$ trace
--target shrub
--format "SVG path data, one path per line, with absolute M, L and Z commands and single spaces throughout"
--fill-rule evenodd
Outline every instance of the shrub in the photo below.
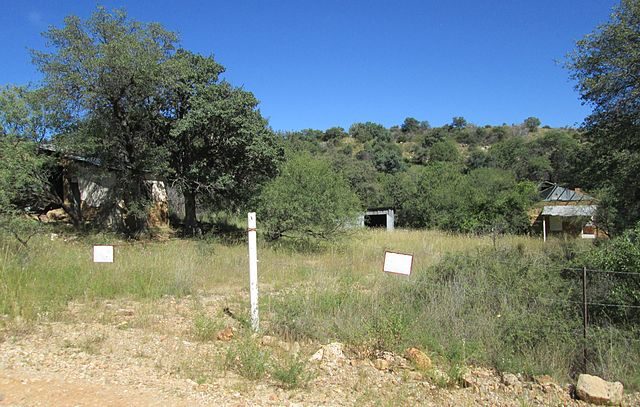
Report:
M 197 315 L 194 319 L 193 323 L 192 332 L 193 336 L 198 340 L 203 341 L 210 341 L 215 339 L 217 332 L 222 328 L 222 324 L 218 321 L 213 319 L 202 313 Z
M 635 307 L 640 307 L 640 223 L 633 229 L 628 230 L 620 236 L 608 241 L 600 242 L 593 250 L 582 253 L 574 261 L 577 266 L 585 266 L 592 271 L 588 273 L 587 281 L 589 302 L 605 304 L 618 304 L 622 306 L 607 306 L 591 305 L 589 311 L 593 323 L 606 325 L 611 323 L 621 326 L 640 326 L 640 314 Z M 575 300 L 581 301 L 582 272 L 568 272 L 568 276 L 577 286 Z
M 261 349 L 259 345 L 250 337 L 246 337 L 228 349 L 225 360 L 225 369 L 229 369 L 250 380 L 258 380 L 266 376 L 270 356 L 267 350 Z
M 272 373 L 272 377 L 279 382 L 280 382 L 281 386 L 287 389 L 292 389 L 306 386 L 307 383 L 311 380 L 312 376 L 310 372 L 307 369 L 304 361 L 292 356 L 287 356 L 283 362 L 274 365 Z
M 549 373 L 564 376 L 573 370 L 577 354 L 581 349 L 581 320 L 578 307 L 569 302 L 565 283 L 548 253 L 531 253 L 517 247 L 496 250 L 484 249 L 472 254 L 448 255 L 435 266 L 415 271 L 414 275 L 404 279 L 385 279 L 383 284 L 368 284 L 365 291 L 354 289 L 359 283 L 347 280 L 335 285 L 300 291 L 274 306 L 273 329 L 280 334 L 296 338 L 310 338 L 322 341 L 337 339 L 358 347 L 402 352 L 408 347 L 415 346 L 446 358 L 453 366 L 471 363 L 484 363 L 503 370 L 533 374 Z
M 347 181 L 333 170 L 329 162 L 314 158 L 304 153 L 291 156 L 279 176 L 266 186 L 260 197 L 258 210 L 259 216 L 269 238 L 275 240 L 280 238 L 332 240 L 348 230 L 349 226 L 353 225 L 361 208 L 359 199 L 349 187 Z
M 398 222 L 402 226 L 421 227 L 434 227 L 450 231 L 478 233 L 488 232 L 494 229 L 511 232 L 523 232 L 529 228 L 527 211 L 536 197 L 534 184 L 527 182 L 517 182 L 511 172 L 493 168 L 480 168 L 463 175 L 460 166 L 450 163 L 440 162 L 418 169 L 414 169 L 395 177 L 395 182 L 389 182 L 387 195 L 392 197 L 394 206 L 399 207 Z

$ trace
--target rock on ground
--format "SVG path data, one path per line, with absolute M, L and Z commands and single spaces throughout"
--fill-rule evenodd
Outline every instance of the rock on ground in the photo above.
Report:
M 619 382 L 608 382 L 599 377 L 586 374 L 581 374 L 578 379 L 576 389 L 576 393 L 579 399 L 590 403 L 602 405 L 620 405 L 623 398 L 623 385 Z

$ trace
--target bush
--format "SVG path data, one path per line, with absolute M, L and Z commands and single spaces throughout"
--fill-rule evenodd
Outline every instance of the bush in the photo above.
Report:
M 275 240 L 280 238 L 333 240 L 347 231 L 350 226 L 354 224 L 361 209 L 360 201 L 343 177 L 334 171 L 328 161 L 314 158 L 304 152 L 290 157 L 279 176 L 265 187 L 259 199 L 258 212 L 268 238 Z
M 30 238 L 41 229 L 39 223 L 24 216 L 30 211 L 44 208 L 45 198 L 48 194 L 47 171 L 48 158 L 38 155 L 36 143 L 13 136 L 2 134 L 2 125 L 0 121 L 0 229 L 8 231 L 21 243 L 26 246 Z
M 192 333 L 195 338 L 200 341 L 210 341 L 215 339 L 218 331 L 222 329 L 223 325 L 221 321 L 213 319 L 209 317 L 202 312 L 195 317 L 193 322 Z
M 620 326 L 640 326 L 640 314 L 636 307 L 640 307 L 640 222 L 635 228 L 627 231 L 622 235 L 609 241 L 600 242 L 593 250 L 581 254 L 574 260 L 577 266 L 584 266 L 595 271 L 588 272 L 587 284 L 589 302 L 605 304 L 618 304 L 622 307 L 591 305 L 589 311 L 592 323 L 603 325 L 613 324 Z M 569 272 L 568 277 L 576 283 L 576 301 L 581 301 L 582 272 Z
M 486 364 L 502 370 L 532 374 L 549 373 L 563 378 L 572 372 L 581 348 L 581 320 L 578 307 L 568 301 L 569 294 L 553 258 L 560 256 L 554 253 L 532 253 L 517 247 L 496 250 L 485 249 L 473 254 L 448 255 L 435 266 L 419 270 L 406 279 L 389 278 L 380 284 L 366 283 L 367 290 L 358 290 L 359 282 L 344 278 L 337 285 L 300 291 L 275 304 L 273 328 L 277 333 L 298 339 L 307 338 L 324 341 L 337 339 L 362 349 L 379 349 L 402 352 L 409 347 L 418 347 L 450 361 L 453 366 L 474 363 Z
M 306 386 L 307 383 L 311 380 L 312 376 L 310 372 L 307 369 L 304 361 L 292 356 L 288 356 L 283 362 L 275 364 L 272 373 L 272 377 L 279 382 L 284 389 L 292 389 Z
M 259 380 L 266 376 L 270 355 L 266 350 L 261 349 L 259 345 L 250 337 L 246 337 L 240 341 L 234 346 L 229 348 L 225 360 L 225 369 L 229 369 L 250 380 Z
M 482 168 L 463 174 L 459 165 L 441 162 L 419 169 L 411 170 L 397 177 L 395 182 L 389 182 L 387 195 L 392 197 L 394 207 L 399 208 L 398 221 L 400 226 L 423 227 L 436 227 L 443 230 L 471 233 L 484 233 L 494 230 L 513 232 L 525 232 L 529 227 L 527 211 L 536 197 L 535 185 L 527 182 L 517 182 L 510 172 L 492 168 Z

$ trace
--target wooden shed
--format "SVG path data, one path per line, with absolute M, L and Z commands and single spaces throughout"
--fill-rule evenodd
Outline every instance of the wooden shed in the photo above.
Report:
M 549 235 L 569 235 L 584 238 L 597 238 L 605 234 L 601 231 L 593 220 L 597 210 L 597 203 L 595 198 L 578 189 L 571 189 L 551 183 L 546 182 L 540 185 L 540 193 L 541 201 L 530 213 L 531 224 L 534 231 L 540 233 L 545 241 Z

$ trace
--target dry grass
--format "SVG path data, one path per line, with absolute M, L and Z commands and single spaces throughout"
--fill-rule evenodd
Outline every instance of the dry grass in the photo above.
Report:
M 91 236 L 80 240 L 65 241 L 61 239 L 52 241 L 44 234 L 33 238 L 27 251 L 6 237 L 0 240 L 0 314 L 35 319 L 48 316 L 63 308 L 72 300 L 88 301 L 98 299 L 128 297 L 135 299 L 154 299 L 166 295 L 182 296 L 200 291 L 213 294 L 232 295 L 241 292 L 248 286 L 248 259 L 246 245 L 228 245 L 206 240 L 179 240 L 130 244 L 108 235 Z M 414 269 L 422 269 L 438 262 L 444 253 L 470 251 L 494 245 L 490 237 L 473 237 L 430 231 L 410 231 L 398 230 L 392 233 L 381 231 L 357 231 L 348 239 L 321 251 L 301 253 L 282 247 L 274 247 L 263 244 L 259 247 L 259 270 L 261 291 L 275 291 L 285 289 L 301 283 L 326 285 L 346 276 L 354 276 L 366 283 L 374 283 L 386 277 L 381 273 L 384 251 L 390 250 L 414 254 Z M 115 262 L 111 264 L 93 264 L 92 244 L 115 244 Z M 535 249 L 541 246 L 540 240 L 521 237 L 510 237 L 499 238 L 498 244 L 523 245 Z
M 544 273 L 549 252 L 561 253 L 564 242 L 552 240 L 545 245 L 540 239 L 522 236 L 482 237 L 451 234 L 433 231 L 406 231 L 359 230 L 340 243 L 326 246 L 321 250 L 298 252 L 285 245 L 273 246 L 261 242 L 258 252 L 263 327 L 285 336 L 301 335 L 320 340 L 335 338 L 360 346 L 391 348 L 415 343 L 456 364 L 475 361 L 497 365 L 507 369 L 538 372 L 546 368 L 557 375 L 570 375 L 572 353 L 568 349 L 577 343 L 567 343 L 575 326 L 574 315 L 553 321 L 562 324 L 561 335 L 550 336 L 547 311 L 554 309 L 540 306 L 539 302 L 521 305 L 525 298 L 552 297 L 558 287 L 549 285 L 548 275 Z M 107 234 L 69 241 L 50 240 L 48 236 L 33 237 L 28 251 L 8 239 L 0 241 L 0 328 L 17 326 L 16 322 L 68 317 L 69 303 L 95 304 L 112 299 L 142 301 L 148 309 L 138 314 L 126 325 L 154 329 L 156 308 L 161 298 L 192 295 L 196 303 L 204 296 L 222 296 L 240 317 L 248 315 L 248 256 L 245 244 L 225 244 L 212 240 L 178 240 L 129 244 Z M 414 274 L 410 278 L 383 274 L 382 269 L 384 250 L 414 254 Z M 202 318 L 181 329 L 200 340 L 209 340 L 221 324 Z M 93 264 L 91 257 L 92 244 L 116 244 L 114 264 Z M 530 255 L 519 260 L 516 254 L 503 269 L 496 263 L 487 268 L 493 248 L 496 254 L 518 251 Z M 634 359 L 609 343 L 610 349 L 600 357 L 617 362 Z M 466 253 L 475 260 L 445 260 L 456 254 Z M 499 287 L 500 301 L 485 293 Z M 519 343 L 533 343 L 539 340 L 548 347 L 534 345 L 517 348 Z M 506 345 L 497 335 L 514 334 Z M 527 281 L 519 280 L 521 274 L 535 283 L 531 289 Z M 112 318 L 109 313 L 95 313 L 96 318 Z M 442 280 L 437 273 L 449 273 L 453 277 Z M 205 376 L 210 373 L 197 371 L 193 376 Z

